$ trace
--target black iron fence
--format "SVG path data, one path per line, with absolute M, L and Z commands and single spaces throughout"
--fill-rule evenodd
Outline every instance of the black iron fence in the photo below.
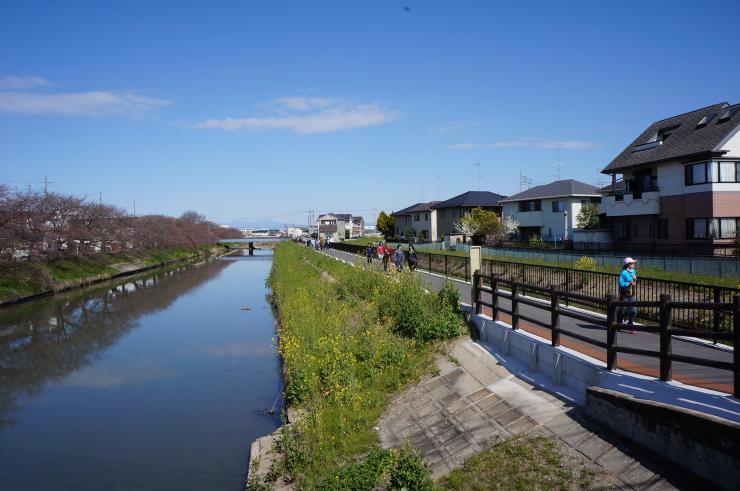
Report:
M 603 302 L 591 300 L 595 298 L 604 299 L 608 295 L 618 293 L 618 273 L 582 270 L 552 266 L 527 264 L 510 261 L 483 259 L 481 272 L 486 275 L 499 277 L 524 284 L 556 289 L 575 295 L 563 297 L 566 305 L 576 305 L 600 312 L 607 313 Z M 656 324 L 659 320 L 660 310 L 657 303 L 662 295 L 670 295 L 675 302 L 712 303 L 730 303 L 734 295 L 740 294 L 740 289 L 728 287 L 640 277 L 638 281 L 637 296 L 640 301 L 653 303 L 638 310 L 638 319 Z M 690 329 L 710 330 L 717 334 L 730 331 L 732 323 L 731 317 L 726 311 L 720 310 L 686 308 L 675 308 L 672 313 L 674 326 Z M 471 276 L 469 257 L 417 251 L 418 269 L 468 281 Z M 365 246 L 338 243 L 331 246 L 336 249 L 359 254 L 364 254 Z M 720 338 L 712 338 L 716 343 Z M 536 291 L 529 292 L 536 296 Z
M 618 354 L 623 353 L 658 358 L 660 362 L 660 380 L 667 381 L 672 380 L 672 362 L 678 362 L 733 371 L 734 397 L 740 397 L 740 350 L 734 350 L 732 362 L 671 353 L 673 336 L 684 335 L 706 339 L 718 339 L 733 342 L 735 347 L 740 346 L 740 293 L 735 293 L 730 302 L 696 302 L 674 301 L 671 295 L 662 293 L 657 301 L 619 301 L 616 295 L 610 293 L 604 297 L 589 296 L 504 278 L 497 275 L 485 275 L 478 271 L 473 274 L 471 293 L 471 304 L 475 313 L 480 314 L 484 305 L 491 309 L 493 319 L 497 319 L 499 311 L 510 315 L 512 329 L 517 330 L 522 320 L 551 331 L 551 345 L 560 346 L 560 336 L 565 335 L 606 350 L 607 370 L 613 370 L 616 366 Z M 675 325 L 675 314 L 686 310 L 718 312 L 726 314 L 730 321 L 727 331 L 719 333 L 713 330 L 683 329 Z M 618 345 L 617 334 L 621 329 L 659 334 L 659 351 Z M 622 307 L 636 307 L 641 310 L 658 309 L 658 325 L 633 325 L 618 322 L 617 310 Z M 560 328 L 560 317 L 572 318 L 606 330 L 606 342 L 578 333 Z M 606 318 L 562 306 L 569 300 L 573 303 L 599 305 L 606 313 Z M 550 321 L 546 322 L 520 313 L 521 304 L 551 312 Z M 511 309 L 506 309 L 499 304 L 500 297 L 510 300 Z M 546 302 L 531 298 L 531 293 L 550 301 Z M 482 299 L 482 294 L 490 294 L 490 302 Z

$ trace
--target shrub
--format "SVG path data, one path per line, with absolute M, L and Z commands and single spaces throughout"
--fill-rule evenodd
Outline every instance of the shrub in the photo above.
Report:
M 597 266 L 596 262 L 593 258 L 586 256 L 582 256 L 574 263 L 575 269 L 580 269 L 585 270 L 592 271 L 596 270 Z
M 538 235 L 534 235 L 529 238 L 528 242 L 528 246 L 531 248 L 542 248 L 543 246 L 543 242 L 542 238 Z
M 403 336 L 422 342 L 453 337 L 459 335 L 460 331 L 459 302 L 459 294 L 455 295 L 454 285 L 435 295 L 428 294 L 417 279 L 409 274 L 403 274 L 397 282 L 389 284 L 385 290 L 379 291 L 377 300 L 378 314 L 381 319 L 391 322 L 393 330 Z
M 389 485 L 391 489 L 402 489 L 418 491 L 431 491 L 433 488 L 433 483 L 429 476 L 428 471 L 420 455 L 414 450 L 407 446 L 402 449 L 398 452 L 396 461 L 394 467 L 391 472 Z
M 441 305 L 448 306 L 454 313 L 461 314 L 460 303 L 460 292 L 452 281 L 446 281 L 442 288 L 437 293 L 438 299 Z

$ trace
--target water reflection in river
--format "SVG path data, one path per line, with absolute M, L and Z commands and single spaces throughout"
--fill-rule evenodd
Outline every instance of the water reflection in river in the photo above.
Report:
M 204 264 L 152 274 L 0 310 L 0 489 L 236 489 L 242 486 L 250 441 L 277 428 L 278 418 L 263 415 L 260 410 L 271 407 L 280 388 L 279 365 L 273 344 L 273 317 L 266 300 L 264 282 L 272 262 L 258 250 L 257 257 L 218 259 Z

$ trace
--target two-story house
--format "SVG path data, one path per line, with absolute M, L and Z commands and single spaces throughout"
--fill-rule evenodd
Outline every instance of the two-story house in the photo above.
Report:
M 507 197 L 488 191 L 469 191 L 444 201 L 435 204 L 431 206 L 431 210 L 435 212 L 433 219 L 435 223 L 434 230 L 431 236 L 433 240 L 442 240 L 445 235 L 457 235 L 459 232 L 455 229 L 455 224 L 461 217 L 470 212 L 475 208 L 481 208 L 485 210 L 496 212 L 502 218 L 502 201 Z
M 730 105 L 724 102 L 652 123 L 609 164 L 601 171 L 612 176 L 612 185 L 602 199 L 601 211 L 612 224 L 614 245 L 618 247 L 627 245 L 657 251 L 720 254 L 731 252 L 731 245 L 740 234 L 740 104 Z M 619 178 L 623 181 L 620 191 Z
M 365 225 L 363 216 L 352 216 L 351 220 L 351 224 L 350 237 L 362 237 L 364 234 Z
M 318 231 L 319 237 L 333 242 L 337 242 L 345 239 L 345 233 L 348 223 L 351 227 L 351 214 L 328 213 L 318 217 Z
M 577 228 L 576 218 L 583 204 L 590 203 L 599 204 L 601 196 L 597 187 L 572 179 L 554 181 L 550 183 L 534 187 L 502 200 L 504 217 L 513 217 L 519 224 L 519 237 L 525 240 L 533 236 L 539 236 L 546 240 L 562 240 L 572 238 L 573 229 Z
M 394 219 L 394 235 L 397 237 L 403 237 L 407 239 L 415 238 L 426 241 L 431 240 L 436 236 L 436 211 L 431 208 L 440 201 L 432 201 L 430 202 L 417 203 L 391 214 Z

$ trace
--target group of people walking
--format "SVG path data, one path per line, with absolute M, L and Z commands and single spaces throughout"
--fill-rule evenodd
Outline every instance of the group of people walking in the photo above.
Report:
M 382 261 L 383 269 L 387 273 L 389 269 L 391 260 L 392 259 L 397 272 L 402 272 L 406 262 L 410 270 L 414 271 L 418 262 L 417 254 L 413 245 L 409 245 L 405 252 L 400 244 L 394 250 L 391 246 L 381 240 L 376 248 L 371 243 L 367 245 L 365 251 L 368 263 L 371 264 L 376 255 Z
M 314 249 L 318 251 L 328 250 L 330 242 L 323 238 L 319 239 L 313 239 L 308 237 L 304 240 L 300 239 L 306 246 Z

